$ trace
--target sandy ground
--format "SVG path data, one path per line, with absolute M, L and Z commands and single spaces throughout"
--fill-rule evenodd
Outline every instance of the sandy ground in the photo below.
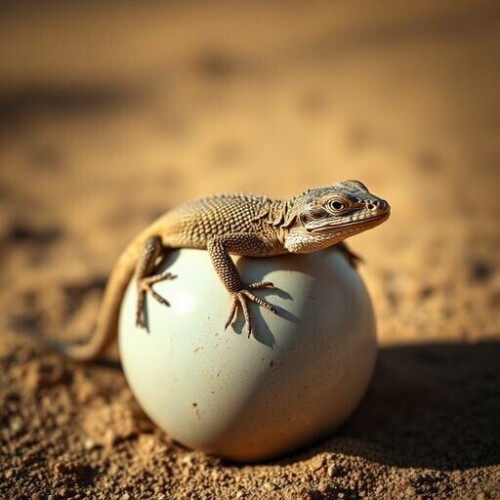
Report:
M 500 280 L 499 267 L 500 167 L 500 12 L 493 2 L 422 1 L 414 4 L 369 2 L 201 2 L 135 3 L 130 2 L 10 3 L 0 9 L 0 236 L 1 246 L 0 497 L 5 498 L 457 498 L 500 498 Z M 367 261 L 361 271 L 373 298 L 378 318 L 380 353 L 371 388 L 354 416 L 331 438 L 283 459 L 264 464 L 236 465 L 181 448 L 153 426 L 135 403 L 121 370 L 113 364 L 78 364 L 64 359 L 37 344 L 26 332 L 72 340 L 84 338 L 92 327 L 105 279 L 124 244 L 157 215 L 186 199 L 215 192 L 249 191 L 282 198 L 345 178 L 358 178 L 392 203 L 393 217 L 382 227 L 353 239 L 352 245 Z

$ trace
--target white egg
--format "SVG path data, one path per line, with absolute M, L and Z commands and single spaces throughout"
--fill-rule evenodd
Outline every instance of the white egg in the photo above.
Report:
M 230 310 L 231 298 L 214 270 L 207 251 L 184 249 L 171 253 L 159 270 L 169 269 L 177 278 L 154 284 L 155 290 L 170 302 L 170 307 L 163 306 L 148 295 L 146 302 L 148 332 L 135 326 L 136 288 L 134 281 L 129 285 L 121 312 L 119 330 L 119 343 L 122 362 L 127 379 L 135 396 L 149 417 L 174 439 L 188 447 L 237 461 L 257 461 L 283 455 L 331 433 L 349 417 L 365 393 L 373 371 L 377 350 L 375 321 L 370 298 L 359 275 L 339 252 L 331 249 L 306 255 L 290 255 L 268 258 L 234 258 L 245 282 L 272 281 L 276 287 L 255 292 L 277 307 L 278 315 L 251 303 L 250 312 L 256 336 L 248 338 L 240 310 L 235 322 L 224 331 L 224 325 Z

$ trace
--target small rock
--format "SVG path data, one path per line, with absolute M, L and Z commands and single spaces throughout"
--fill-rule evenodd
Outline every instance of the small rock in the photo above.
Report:
M 316 471 L 321 469 L 324 465 L 325 459 L 324 455 L 318 455 L 311 459 L 309 463 L 312 469 Z
M 412 486 L 408 486 L 406 490 L 405 491 L 406 496 L 412 497 L 416 496 L 416 489 Z
M 86 438 L 83 444 L 84 448 L 86 451 L 90 451 L 96 448 L 98 445 L 94 440 L 90 438 Z
M 329 466 L 327 470 L 327 475 L 332 478 L 341 474 L 341 470 L 334 464 L 333 464 Z
M 10 422 L 10 430 L 13 436 L 16 436 L 23 428 L 23 422 L 21 418 L 19 417 L 13 417 L 11 421 Z
M 270 482 L 266 482 L 265 484 L 264 482 L 263 489 L 268 492 L 276 490 L 276 485 Z

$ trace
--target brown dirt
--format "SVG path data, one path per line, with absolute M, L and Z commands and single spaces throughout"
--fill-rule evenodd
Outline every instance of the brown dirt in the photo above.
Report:
M 295 2 L 282 2 L 62 3 L 21 2 L 0 7 L 0 212 L 1 270 L 0 497 L 5 498 L 499 498 L 500 485 L 500 280 L 499 267 L 500 167 L 500 12 L 493 2 Z M 181 201 L 212 192 L 243 190 L 281 197 L 346 178 L 358 178 L 392 202 L 393 216 L 385 225 L 355 239 L 351 246 L 366 258 L 362 271 L 374 300 L 379 324 L 380 356 L 371 388 L 357 412 L 335 436 L 291 456 L 262 465 L 235 465 L 180 448 L 148 421 L 133 399 L 120 369 L 111 364 L 78 364 L 63 359 L 39 346 L 25 331 L 72 340 L 85 336 L 92 324 L 106 275 L 122 247 L 153 217 Z

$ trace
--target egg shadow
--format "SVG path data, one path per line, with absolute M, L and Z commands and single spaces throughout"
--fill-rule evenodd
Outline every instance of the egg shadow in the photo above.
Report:
M 446 471 L 500 465 L 500 427 L 498 419 L 500 412 L 500 342 L 482 342 L 477 344 L 451 343 L 386 347 L 381 349 L 371 385 L 359 407 L 345 425 L 333 436 L 288 458 L 275 462 L 281 464 L 299 462 L 322 453 L 340 453 L 363 458 L 390 466 L 429 468 Z

